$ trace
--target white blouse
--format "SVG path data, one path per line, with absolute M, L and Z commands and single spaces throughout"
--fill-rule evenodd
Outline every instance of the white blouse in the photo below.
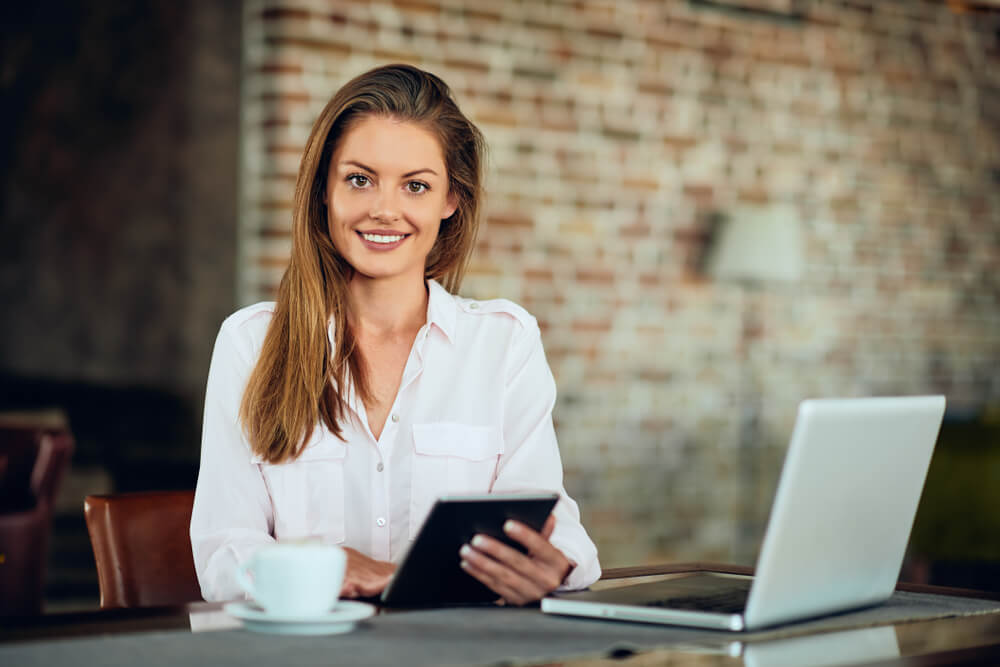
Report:
M 206 601 L 244 598 L 233 576 L 236 566 L 261 546 L 279 540 L 315 540 L 352 547 L 374 559 L 398 562 L 418 532 L 435 499 L 441 495 L 476 492 L 557 491 L 556 526 L 550 540 L 575 565 L 562 588 L 585 588 L 601 576 L 595 547 L 580 523 L 578 507 L 563 489 L 561 462 L 551 416 L 557 389 L 544 355 L 537 321 L 520 306 L 506 300 L 475 301 L 454 296 L 430 280 L 427 322 L 416 335 L 390 415 L 378 440 L 371 433 L 363 403 L 349 391 L 349 419 L 342 425 L 344 441 L 319 424 L 300 457 L 289 463 L 269 464 L 252 454 L 237 415 L 248 377 L 257 360 L 275 307 L 270 301 L 239 310 L 223 322 L 214 349 L 207 385 L 200 468 L 191 526 L 191 538 L 197 575 Z

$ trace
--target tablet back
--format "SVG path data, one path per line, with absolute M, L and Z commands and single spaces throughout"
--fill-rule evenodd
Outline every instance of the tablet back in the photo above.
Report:
M 444 497 L 437 501 L 382 596 L 381 602 L 383 606 L 411 607 L 491 603 L 499 596 L 465 572 L 460 565 L 459 549 L 477 534 L 486 534 L 524 551 L 520 544 L 512 541 L 502 530 L 503 523 L 510 518 L 519 521 L 539 531 L 559 498 L 555 493 L 535 494 L 488 494 Z

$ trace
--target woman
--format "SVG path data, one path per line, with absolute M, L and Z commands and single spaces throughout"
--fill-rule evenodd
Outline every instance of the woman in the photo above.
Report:
M 239 310 L 223 323 L 215 346 L 207 386 L 201 463 L 191 527 L 195 563 L 204 596 L 210 600 L 242 597 L 232 571 L 256 549 L 275 540 L 319 540 L 344 546 L 349 556 L 343 596 L 373 596 L 382 590 L 438 495 L 461 492 L 558 490 L 560 500 L 541 533 L 512 521 L 508 533 L 528 549 L 528 556 L 483 535 L 461 548 L 462 567 L 511 604 L 526 604 L 558 588 L 583 588 L 600 576 L 595 547 L 580 524 L 577 506 L 563 491 L 561 464 L 551 418 L 556 392 L 534 317 L 506 299 L 478 302 L 454 296 L 471 253 L 478 228 L 484 143 L 479 130 L 461 114 L 441 79 L 408 65 L 377 68 L 352 80 L 334 95 L 312 129 L 301 165 L 294 198 L 292 256 L 274 303 L 261 303 Z

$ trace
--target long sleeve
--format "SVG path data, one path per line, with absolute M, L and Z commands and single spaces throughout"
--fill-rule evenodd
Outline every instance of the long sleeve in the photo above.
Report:
M 207 384 L 201 450 L 201 460 L 190 531 L 196 571 L 205 600 L 213 601 L 244 598 L 243 592 L 236 583 L 234 573 L 237 566 L 261 546 L 273 542 L 273 512 L 267 488 L 259 467 L 254 461 L 238 418 L 239 407 L 246 382 L 256 358 L 250 339 L 241 332 L 242 326 L 260 326 L 263 313 L 251 319 L 231 317 L 223 323 L 214 348 Z
M 581 524 L 578 506 L 563 488 L 562 466 L 551 415 L 556 397 L 556 386 L 545 356 L 537 324 L 532 317 L 512 344 L 508 356 L 508 372 L 505 393 L 503 436 L 505 447 L 493 488 L 495 492 L 539 489 L 558 490 L 560 498 L 554 510 L 556 525 L 550 541 L 575 565 L 561 588 L 566 589 L 583 589 L 598 579 L 601 573 L 596 548 Z

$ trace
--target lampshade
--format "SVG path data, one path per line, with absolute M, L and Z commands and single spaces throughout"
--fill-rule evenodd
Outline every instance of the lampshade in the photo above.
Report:
M 800 280 L 803 260 L 800 223 L 794 209 L 788 205 L 772 205 L 760 207 L 737 207 L 728 212 L 716 229 L 709 247 L 706 266 L 709 275 L 719 280 L 746 282 L 762 282 L 771 281 L 788 282 Z

